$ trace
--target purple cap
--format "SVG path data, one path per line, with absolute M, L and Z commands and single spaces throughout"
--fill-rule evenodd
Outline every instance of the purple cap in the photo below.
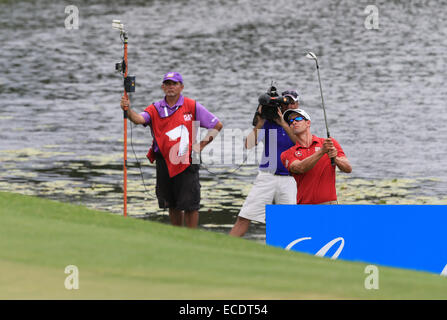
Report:
M 163 82 L 169 80 L 176 82 L 184 83 L 183 82 L 183 80 L 181 74 L 177 72 L 169 72 L 164 75 Z

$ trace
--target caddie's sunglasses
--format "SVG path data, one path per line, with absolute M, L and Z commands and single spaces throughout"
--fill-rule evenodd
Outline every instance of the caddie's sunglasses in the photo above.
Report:
M 298 116 L 292 119 L 289 119 L 289 124 L 291 124 L 295 121 L 297 121 L 297 122 L 305 119 L 305 118 L 301 116 Z

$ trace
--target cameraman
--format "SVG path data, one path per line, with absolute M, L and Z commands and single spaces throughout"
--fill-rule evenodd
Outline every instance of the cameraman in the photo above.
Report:
M 259 167 L 259 171 L 252 188 L 242 207 L 235 224 L 229 234 L 232 236 L 242 237 L 248 229 L 251 221 L 257 221 L 265 224 L 265 205 L 274 203 L 277 204 L 296 204 L 296 196 L 297 190 L 295 181 L 288 171 L 283 165 L 280 159 L 281 153 L 295 145 L 297 141 L 297 137 L 283 118 L 282 113 L 289 109 L 295 109 L 299 107 L 298 94 L 295 90 L 282 91 L 282 97 L 286 98 L 287 103 L 282 103 L 280 108 L 276 106 L 266 106 L 259 105 L 253 122 L 254 128 L 247 136 L 245 142 L 245 148 L 250 149 L 257 145 L 262 139 L 264 142 L 264 149 L 261 163 Z

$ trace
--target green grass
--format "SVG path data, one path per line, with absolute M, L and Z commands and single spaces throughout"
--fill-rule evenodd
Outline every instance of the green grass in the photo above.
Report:
M 250 241 L 202 230 L 192 230 L 90 210 L 83 207 L 32 197 L 0 192 L 0 299 L 7 299 L 447 299 L 447 279 L 434 274 L 390 268 L 379 267 L 379 290 L 365 290 L 364 285 L 366 264 L 332 260 L 271 247 Z M 64 272 L 66 265 L 76 265 L 79 269 L 79 290 L 66 290 L 63 284 L 67 276 Z

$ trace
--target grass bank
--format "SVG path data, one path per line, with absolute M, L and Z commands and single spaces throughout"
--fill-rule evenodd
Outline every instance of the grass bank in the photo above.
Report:
M 77 206 L 34 197 L 0 192 L 0 299 L 447 299 L 447 279 L 433 274 L 383 267 L 379 268 L 379 290 L 365 290 L 364 285 L 366 264 L 331 260 L 271 247 L 243 239 L 235 239 L 226 235 L 202 230 L 190 230 L 157 223 L 122 217 Z M 66 290 L 64 284 L 67 275 L 64 271 L 67 265 L 77 265 L 79 272 L 79 290 Z

